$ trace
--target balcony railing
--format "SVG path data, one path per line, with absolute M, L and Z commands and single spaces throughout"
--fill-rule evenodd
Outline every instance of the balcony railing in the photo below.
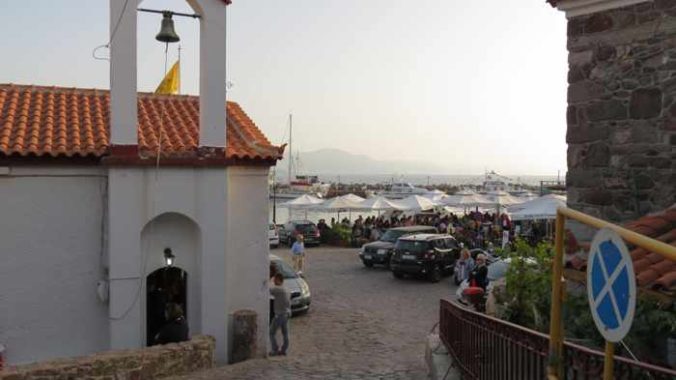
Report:
M 541 380 L 547 378 L 547 367 L 549 339 L 547 335 L 471 310 L 453 301 L 442 299 L 440 310 L 440 336 L 464 379 L 515 380 Z M 563 364 L 565 379 L 585 380 L 600 379 L 603 373 L 604 353 L 574 344 L 566 342 L 564 346 Z M 647 364 L 621 357 L 615 357 L 615 379 L 627 380 L 631 379 L 676 380 L 676 371 Z

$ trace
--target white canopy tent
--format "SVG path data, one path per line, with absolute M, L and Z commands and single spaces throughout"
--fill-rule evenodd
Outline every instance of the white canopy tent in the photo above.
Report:
M 535 199 L 509 208 L 511 219 L 515 221 L 522 220 L 538 220 L 547 219 L 545 220 L 556 219 L 557 207 L 565 207 L 567 202 L 567 197 L 562 195 L 553 194 L 549 194 Z
M 417 195 L 412 195 L 397 202 L 402 208 L 404 210 L 422 211 L 426 210 L 430 210 L 439 205 L 439 204 L 425 197 Z
M 335 197 L 326 200 L 320 204 L 311 207 L 312 209 L 316 210 L 329 211 L 350 210 L 359 209 L 359 203 L 351 201 L 345 198 L 341 197 Z
M 485 197 L 486 196 L 474 193 L 467 192 L 463 193 L 457 193 L 449 196 L 443 199 L 443 204 L 448 206 L 452 206 L 460 208 L 475 207 L 481 207 L 490 206 L 494 204 L 492 200 Z
M 324 202 L 324 200 L 317 198 L 307 194 L 304 194 L 290 201 L 280 204 L 279 207 L 298 208 L 304 208 L 312 206 L 315 206 Z
M 423 194 L 422 196 L 431 200 L 436 203 L 441 203 L 440 201 L 448 195 L 446 193 L 440 190 L 436 189 L 434 189 Z
M 359 204 L 359 209 L 362 210 L 382 211 L 385 210 L 402 210 L 403 206 L 396 202 L 382 196 L 375 196 L 365 200 Z
M 338 212 L 338 218 L 340 218 L 340 211 L 346 211 L 350 212 L 350 216 L 349 219 L 351 219 L 351 212 L 353 210 L 359 209 L 360 203 L 351 201 L 348 199 L 341 197 L 336 197 L 325 200 L 322 204 L 315 205 L 310 207 L 314 210 L 331 212 L 329 211 Z
M 352 193 L 350 193 L 345 195 L 340 196 L 340 198 L 346 199 L 352 202 L 356 203 L 360 203 L 366 200 L 363 198 Z
M 490 199 L 493 205 L 497 207 L 505 207 L 518 204 L 524 203 L 528 200 L 526 199 L 515 197 L 505 192 L 495 192 L 486 194 L 486 198 Z

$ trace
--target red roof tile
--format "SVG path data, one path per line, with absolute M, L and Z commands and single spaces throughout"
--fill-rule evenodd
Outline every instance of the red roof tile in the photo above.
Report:
M 664 291 L 676 296 L 676 263 L 654 252 L 650 252 L 643 248 L 630 246 L 630 252 L 637 280 L 638 286 Z M 648 215 L 625 224 L 624 227 L 676 247 L 676 204 L 663 211 Z M 582 271 L 586 266 L 586 258 L 571 262 L 571 266 Z
M 638 284 L 639 286 L 668 291 L 676 291 L 676 263 L 654 252 L 647 252 L 645 249 L 634 247 L 631 253 Z M 632 230 L 646 235 L 660 241 L 676 246 L 676 205 L 675 205 L 661 212 L 645 216 L 629 223 L 625 224 L 625 227 Z
M 0 155 L 12 156 L 59 157 L 103 157 L 110 154 L 109 111 L 110 99 L 108 90 L 84 89 L 0 84 Z M 146 157 L 156 155 L 159 141 L 159 125 L 162 124 L 162 156 L 177 158 L 194 155 L 198 147 L 199 121 L 199 98 L 195 96 L 138 93 L 138 148 L 140 155 Z M 227 136 L 225 160 L 258 160 L 273 161 L 281 158 L 283 148 L 272 145 L 237 103 L 227 101 Z
M 639 286 L 644 287 L 648 286 L 652 284 L 660 277 L 659 273 L 658 273 L 652 269 L 648 268 L 637 274 L 636 278 Z

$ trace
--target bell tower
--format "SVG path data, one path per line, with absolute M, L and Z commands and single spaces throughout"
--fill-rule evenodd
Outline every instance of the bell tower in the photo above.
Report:
M 173 246 L 177 262 L 188 274 L 187 294 L 188 318 L 192 334 L 207 334 L 216 338 L 215 357 L 218 362 L 227 362 L 228 332 L 227 310 L 230 294 L 226 290 L 226 240 L 224 231 L 228 231 L 226 211 L 229 206 L 228 189 L 229 180 L 224 166 L 195 167 L 191 164 L 178 166 L 162 165 L 159 169 L 137 164 L 134 159 L 138 158 L 137 71 L 137 9 L 141 0 L 110 0 L 110 148 L 112 158 L 122 158 L 108 167 L 107 247 L 108 259 L 110 348 L 114 349 L 137 348 L 146 345 L 146 280 L 151 270 L 157 269 L 163 259 L 162 249 Z M 225 45 L 226 0 L 186 0 L 199 17 L 200 27 L 199 154 L 225 159 L 226 136 Z
M 110 0 L 110 136 L 111 154 L 136 154 L 137 141 L 137 8 L 142 0 Z M 199 87 L 200 115 L 200 127 L 199 148 L 212 149 L 215 153 L 224 154 L 226 143 L 226 113 L 225 109 L 226 95 L 225 85 L 226 79 L 226 8 L 230 0 L 186 0 L 199 17 L 200 29 L 200 83 Z

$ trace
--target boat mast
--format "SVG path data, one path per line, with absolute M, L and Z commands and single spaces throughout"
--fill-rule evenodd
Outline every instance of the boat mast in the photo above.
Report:
M 290 186 L 292 179 L 293 156 L 292 143 L 292 114 L 289 114 L 289 152 L 288 173 L 288 180 Z

